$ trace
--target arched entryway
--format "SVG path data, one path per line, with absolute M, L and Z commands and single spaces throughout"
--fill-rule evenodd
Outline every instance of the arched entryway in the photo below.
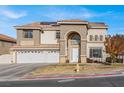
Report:
M 75 63 L 80 62 L 80 54 L 81 44 L 80 40 L 81 42 L 81 36 L 76 32 L 72 32 L 68 34 L 67 37 L 67 57 L 69 61 L 69 63 Z

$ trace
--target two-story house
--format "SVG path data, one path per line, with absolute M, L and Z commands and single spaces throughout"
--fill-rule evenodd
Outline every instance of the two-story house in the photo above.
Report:
M 100 59 L 104 60 L 105 58 L 106 53 L 104 52 L 105 50 L 104 43 L 107 32 L 108 27 L 107 26 L 105 23 L 98 23 L 90 22 L 82 20 L 78 20 L 72 19 L 74 20 L 63 20 L 55 22 L 38 22 L 25 25 L 17 26 L 15 26 L 15 27 L 17 31 L 17 45 L 12 48 L 11 51 L 13 54 L 13 62 L 20 63 L 72 63 L 76 62 L 85 63 L 87 62 L 87 58 L 95 60 L 100 60 Z
M 13 38 L 6 35 L 0 34 L 0 55 L 7 54 L 11 53 L 10 52 L 10 48 L 15 45 L 16 45 L 16 39 Z

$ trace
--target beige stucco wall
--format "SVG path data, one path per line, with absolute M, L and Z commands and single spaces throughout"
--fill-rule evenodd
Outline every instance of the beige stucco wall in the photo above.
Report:
M 89 52 L 91 51 L 89 51 L 91 47 L 101 47 L 103 51 L 102 52 L 103 57 L 102 60 L 104 61 L 106 57 L 105 48 L 104 44 L 105 38 L 105 37 L 107 34 L 107 30 L 105 29 L 90 29 L 88 30 L 87 41 L 87 58 L 89 58 Z M 90 35 L 94 35 L 92 36 L 99 35 L 97 36 L 103 35 L 103 41 L 89 41 L 90 39 L 89 40 Z M 99 59 L 98 58 L 98 60 L 99 60 Z
M 57 44 L 56 33 L 56 31 L 43 31 L 45 32 L 41 33 L 41 40 L 40 44 Z
M 105 29 L 89 29 L 88 31 L 87 40 L 89 43 L 89 39 L 90 35 L 94 35 L 92 36 L 99 35 L 103 35 L 103 41 L 105 41 L 105 37 L 107 34 L 107 30 Z M 90 40 L 90 42 L 91 42 L 91 41 Z
M 60 28 L 61 32 L 60 30 L 61 36 L 60 35 L 61 39 L 66 39 L 67 38 L 67 34 L 69 34 L 71 32 L 76 32 L 80 34 L 81 35 L 81 39 L 86 39 L 87 35 L 87 29 L 86 25 L 61 25 Z
M 38 30 L 33 30 L 33 38 L 24 38 L 23 30 L 17 30 L 17 45 L 23 45 L 21 46 L 26 45 L 40 45 L 40 31 Z
M 30 46 L 28 45 L 34 45 L 34 41 L 30 40 L 32 41 L 28 40 L 23 40 L 19 43 L 23 46 L 24 44 L 24 46 L 26 45 Z
M 23 36 L 23 30 L 16 30 L 17 38 L 17 45 L 22 45 L 20 44 Z
M 40 45 L 40 34 L 41 34 L 40 30 L 33 30 L 33 37 L 34 45 Z
M 76 32 L 80 35 L 81 39 L 81 52 L 80 56 L 81 58 L 81 62 L 84 63 L 86 62 L 86 47 L 87 43 L 86 45 L 87 35 L 87 29 L 86 25 L 61 25 L 60 28 L 60 63 L 65 63 L 67 58 L 67 49 L 68 51 L 67 47 L 68 49 L 67 44 L 67 38 L 69 34 Z

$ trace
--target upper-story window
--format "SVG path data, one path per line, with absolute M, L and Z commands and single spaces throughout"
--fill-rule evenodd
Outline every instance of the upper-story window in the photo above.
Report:
M 33 31 L 31 30 L 25 30 L 24 33 L 24 38 L 33 38 Z
M 56 31 L 56 39 L 60 39 L 60 32 L 58 31 Z
M 103 41 L 103 37 L 104 36 L 100 35 L 100 41 Z
M 91 42 L 92 40 L 93 42 L 93 36 L 91 34 L 89 38 Z
M 95 35 L 95 41 L 98 41 L 98 35 Z
M 103 41 L 103 35 L 90 35 L 89 37 L 89 41 Z

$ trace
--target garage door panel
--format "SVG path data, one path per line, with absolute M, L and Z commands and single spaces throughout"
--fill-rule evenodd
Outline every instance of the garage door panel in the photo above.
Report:
M 46 53 L 45 58 L 46 56 L 46 62 L 51 63 L 52 63 L 56 61 L 57 62 L 59 62 L 59 54 L 55 53 Z
M 21 53 L 17 54 L 17 62 L 20 63 L 30 63 L 42 61 L 44 59 L 40 56 L 44 56 L 41 54 L 39 55 L 35 53 Z
M 59 61 L 59 53 L 57 52 L 50 53 L 52 52 L 49 53 L 48 51 L 43 51 L 45 52 L 35 53 L 17 53 L 17 63 L 58 63 Z

